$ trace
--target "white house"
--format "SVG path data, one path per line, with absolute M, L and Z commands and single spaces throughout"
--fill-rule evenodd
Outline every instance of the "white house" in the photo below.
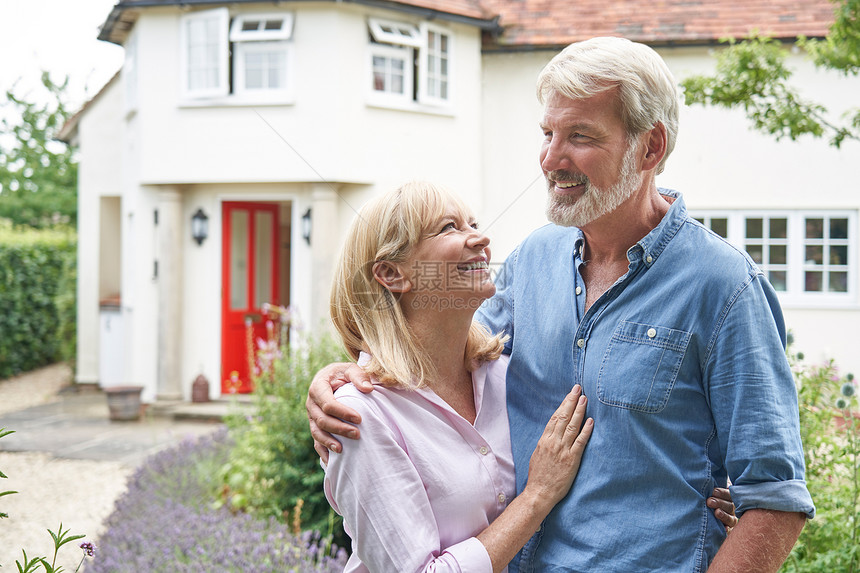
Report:
M 331 269 L 345 228 L 366 198 L 414 178 L 432 179 L 457 191 L 477 210 L 500 262 L 530 230 L 544 223 L 544 189 L 537 161 L 540 109 L 533 94 L 536 74 L 562 45 L 596 35 L 621 35 L 654 45 L 679 77 L 711 69 L 718 38 L 758 30 L 786 39 L 824 35 L 833 15 L 830 1 L 765 0 L 656 3 L 614 0 L 555 3 L 533 0 L 289 1 L 121 0 L 108 15 L 99 37 L 125 47 L 124 68 L 65 126 L 64 135 L 80 147 L 79 194 L 78 383 L 143 385 L 145 400 L 190 398 L 192 381 L 203 373 L 215 398 L 228 388 L 232 371 L 245 378 L 246 319 L 258 325 L 263 302 L 294 306 L 308 327 L 325 323 Z M 750 132 L 742 114 L 712 109 L 685 108 L 678 145 L 658 183 L 681 190 L 696 215 L 756 256 L 778 289 L 799 349 L 812 358 L 834 357 L 845 367 L 859 372 L 858 213 L 860 206 L 860 143 L 848 142 L 838 151 L 819 141 L 781 142 Z M 860 81 L 816 71 L 797 53 L 790 57 L 804 91 L 838 111 L 860 102 Z M 193 236 L 204 218 L 208 232 Z

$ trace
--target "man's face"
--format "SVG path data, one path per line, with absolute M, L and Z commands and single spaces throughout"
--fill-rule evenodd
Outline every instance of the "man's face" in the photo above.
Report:
M 545 136 L 540 155 L 541 166 L 548 184 L 547 218 L 557 225 L 582 227 L 613 211 L 640 188 L 643 179 L 638 167 L 638 154 L 642 146 L 637 140 L 631 143 L 621 120 L 617 92 L 613 89 L 584 100 L 573 100 L 553 93 L 547 102 L 541 126 Z

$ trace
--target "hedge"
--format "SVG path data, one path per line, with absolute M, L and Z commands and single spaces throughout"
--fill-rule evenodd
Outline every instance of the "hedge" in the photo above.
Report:
M 74 231 L 65 229 L 34 230 L 0 223 L 0 380 L 5 378 L 43 366 L 64 358 L 68 359 L 68 344 L 70 319 L 74 325 L 74 304 L 68 304 L 69 297 L 74 298 L 75 281 L 68 276 L 75 271 L 76 251 L 76 237 Z M 58 310 L 58 297 L 64 311 L 62 317 Z M 60 332 L 64 332 L 62 341 Z

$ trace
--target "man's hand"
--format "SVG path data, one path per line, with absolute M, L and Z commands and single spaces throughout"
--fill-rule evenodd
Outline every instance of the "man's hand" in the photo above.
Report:
M 344 436 L 353 439 L 359 439 L 359 431 L 351 424 L 360 424 L 361 420 L 360 416 L 356 411 L 337 402 L 333 394 L 336 389 L 351 381 L 360 391 L 367 393 L 373 390 L 369 376 L 355 363 L 334 363 L 320 370 L 315 376 L 310 386 L 306 406 L 311 435 L 314 439 L 314 447 L 323 462 L 327 462 L 329 449 L 339 453 L 343 448 L 332 434 Z

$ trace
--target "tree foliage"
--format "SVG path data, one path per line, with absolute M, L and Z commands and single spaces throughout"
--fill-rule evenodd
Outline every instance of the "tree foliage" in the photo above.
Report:
M 727 39 L 721 40 L 729 46 L 716 55 L 716 73 L 711 76 L 693 76 L 682 81 L 687 103 L 718 106 L 728 108 L 742 108 L 757 130 L 773 135 L 778 140 L 785 138 L 795 140 L 802 135 L 828 138 L 830 145 L 839 148 L 846 139 L 860 140 L 860 107 L 844 113 L 841 121 L 831 121 L 826 107 L 822 104 L 804 99 L 796 88 L 791 85 L 792 71 L 786 64 L 787 51 L 780 41 L 756 34 L 744 40 Z M 836 71 L 846 76 L 857 76 L 860 71 L 860 0 L 838 0 L 834 13 L 835 19 L 825 39 L 798 38 L 798 46 L 804 49 L 816 67 Z
M 59 84 L 53 82 L 47 72 L 42 72 L 41 81 L 49 96 L 47 103 L 31 102 L 32 96 L 17 94 L 14 86 L 5 93 L 5 100 L 2 105 L 12 107 L 14 119 L 3 118 L 1 124 L 4 137 L 0 138 L 0 218 L 10 219 L 17 224 L 41 228 L 60 223 L 75 225 L 77 214 L 77 165 L 72 147 L 55 139 L 63 125 L 71 116 L 66 99 L 68 78 Z

